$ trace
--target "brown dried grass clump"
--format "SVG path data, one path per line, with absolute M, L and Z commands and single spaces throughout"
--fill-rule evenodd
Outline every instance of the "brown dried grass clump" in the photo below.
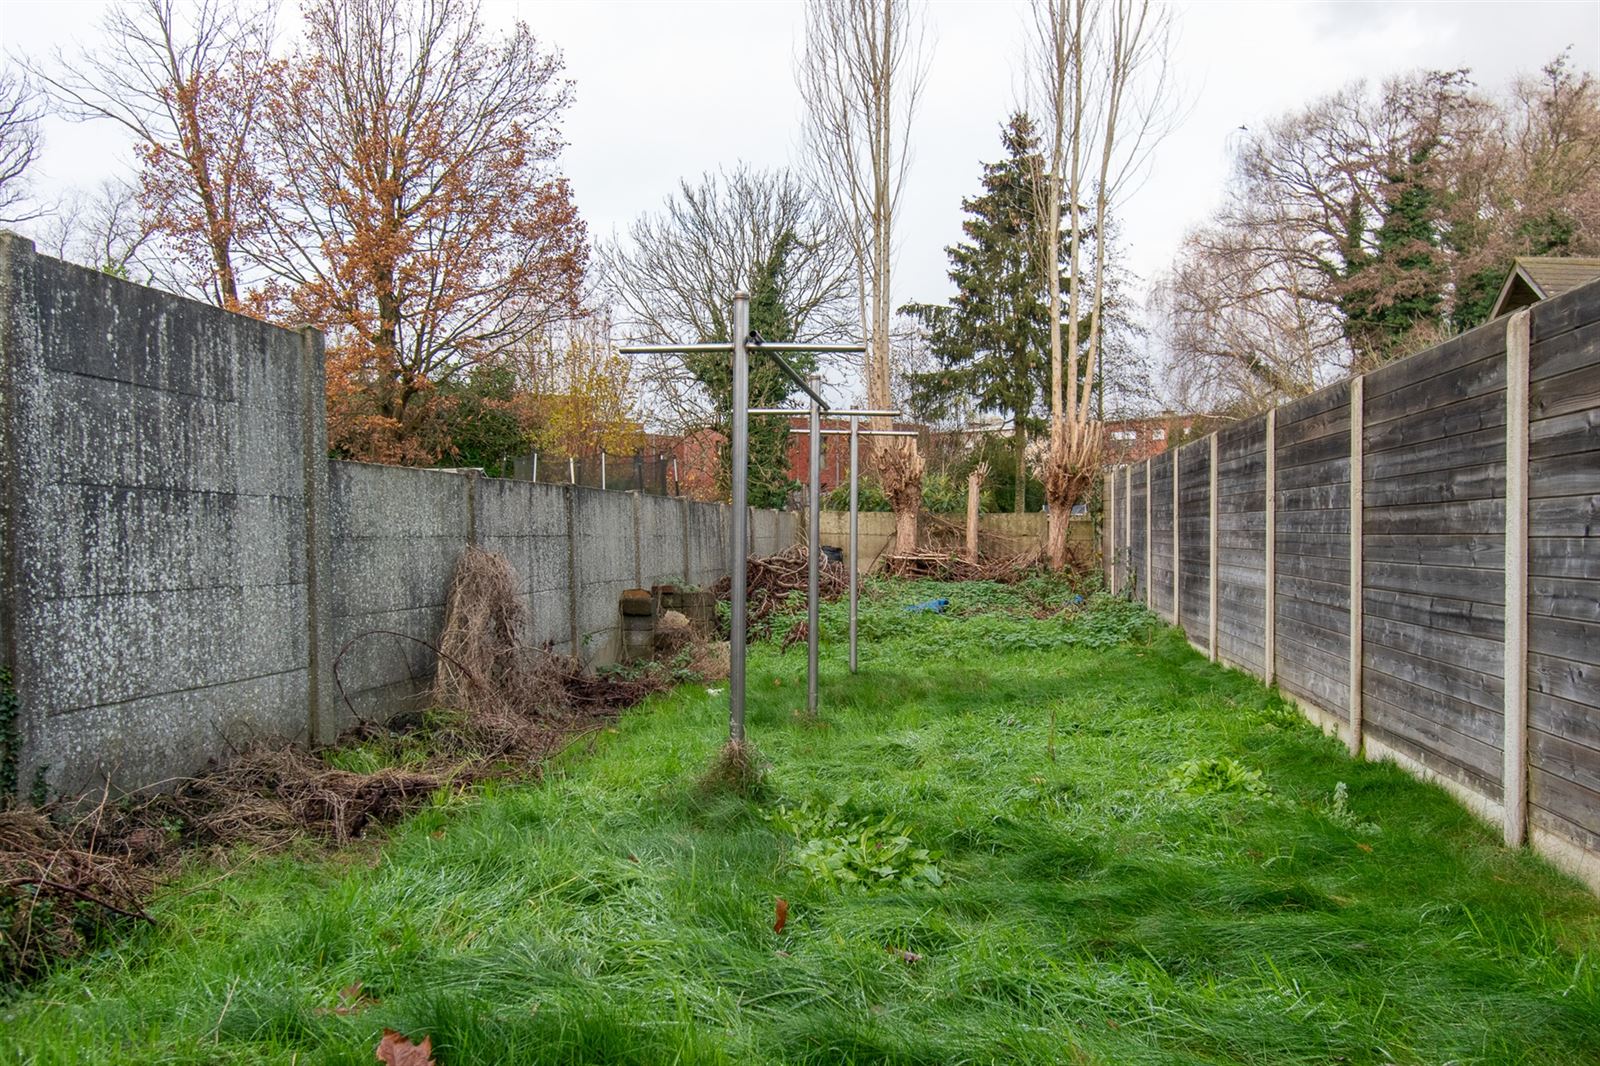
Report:
M 747 740 L 731 740 L 718 751 L 712 763 L 698 781 L 698 791 L 705 795 L 730 794 L 747 799 L 761 799 L 767 792 L 766 765 L 758 750 Z
M 699 676 L 703 681 L 710 682 L 728 680 L 731 668 L 731 649 L 728 641 L 693 644 L 688 664 L 689 671 Z
M 437 650 L 438 662 L 433 688 L 433 703 L 463 711 L 470 734 L 466 747 L 486 749 L 479 753 L 491 757 L 539 751 L 547 731 L 538 718 L 570 712 L 569 683 L 573 665 L 545 650 L 527 647 L 523 639 L 526 615 L 519 593 L 517 575 L 505 557 L 469 545 L 457 563 L 447 599 L 445 621 Z
M 150 801 L 153 811 L 166 810 L 186 822 L 189 833 L 216 844 L 246 843 L 276 848 L 308 834 L 342 845 L 360 836 L 370 825 L 389 823 L 418 808 L 432 793 L 449 784 L 456 775 L 442 770 L 387 767 L 368 773 L 331 768 L 316 755 L 295 747 L 250 750 L 224 767 L 184 783 L 176 793 Z
M 655 640 L 655 650 L 657 654 L 674 654 L 693 643 L 695 638 L 694 627 L 686 615 L 676 610 L 666 610 L 656 619 Z

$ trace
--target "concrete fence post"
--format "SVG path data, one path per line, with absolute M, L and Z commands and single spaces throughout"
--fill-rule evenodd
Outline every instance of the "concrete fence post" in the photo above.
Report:
M 694 584 L 691 572 L 691 503 L 688 497 L 679 496 L 682 532 L 682 575 L 681 579 L 684 584 Z
M 1144 518 L 1145 532 L 1144 537 L 1146 546 L 1145 559 L 1145 577 L 1144 586 L 1145 604 L 1148 610 L 1153 608 L 1152 541 L 1152 512 L 1151 503 L 1153 492 L 1153 484 L 1151 480 L 1151 461 L 1148 457 L 1145 462 L 1145 511 Z
M 569 590 L 569 626 L 571 653 L 576 659 L 582 656 L 579 634 L 579 601 L 577 577 L 575 510 L 574 487 L 570 484 L 562 488 L 563 505 L 567 545 L 567 586 Z
M 1172 477 L 1173 481 L 1172 500 L 1173 578 L 1172 577 L 1173 613 L 1173 624 L 1181 627 L 1180 594 L 1181 547 L 1180 540 L 1179 509 L 1179 448 L 1175 446 L 1172 449 Z
M 1131 464 L 1125 464 L 1123 468 L 1124 482 L 1123 496 L 1124 516 L 1122 524 L 1123 535 L 1126 546 L 1126 567 L 1130 573 L 1124 579 L 1125 586 L 1134 569 L 1133 549 L 1131 533 L 1132 510 L 1131 503 Z
M 1217 432 L 1210 434 L 1210 450 L 1208 500 L 1208 573 L 1209 577 L 1208 600 L 1208 651 L 1210 660 L 1216 663 L 1219 659 L 1217 644 L 1219 606 L 1218 601 L 1219 582 L 1218 577 L 1218 460 L 1219 450 Z
M 27 262 L 35 252 L 33 243 L 15 233 L 0 231 L 0 671 L 10 673 L 18 718 L 0 725 L 0 745 L 7 765 L 24 766 L 32 747 L 35 721 L 23 700 L 25 683 L 19 653 L 17 629 L 22 588 L 19 562 L 18 529 L 23 503 L 20 435 L 22 428 L 18 405 L 23 398 L 18 378 L 26 372 L 22 364 L 27 343 L 22 306 L 27 296 Z M 0 781 L 0 807 L 11 799 L 8 789 L 25 796 L 28 784 L 17 775 Z
M 1363 496 L 1364 470 L 1364 378 L 1356 376 L 1350 382 L 1349 410 L 1350 432 L 1349 582 L 1350 588 L 1348 702 L 1350 735 L 1348 741 L 1352 754 L 1359 756 L 1362 750 L 1364 726 L 1363 685 L 1364 576 L 1363 555 L 1364 529 Z
M 305 526 L 306 626 L 308 655 L 306 736 L 312 745 L 334 741 L 339 731 L 340 723 L 332 665 L 338 649 L 332 646 L 333 636 L 331 600 L 332 576 L 329 519 L 330 501 L 325 391 L 326 368 L 323 333 L 312 326 L 301 326 L 298 331 L 301 340 L 302 378 L 301 444 Z
M 1115 507 L 1116 498 L 1115 479 L 1115 469 L 1106 473 L 1103 483 L 1104 488 L 1103 511 L 1105 526 L 1104 540 L 1106 555 L 1105 566 L 1107 585 L 1114 593 L 1117 587 L 1116 578 L 1116 530 Z
M 1504 834 L 1507 845 L 1520 846 L 1527 840 L 1528 747 L 1528 708 L 1527 687 L 1528 630 L 1527 619 L 1529 546 L 1528 484 L 1529 441 L 1530 314 L 1526 309 L 1514 313 L 1506 324 L 1506 475 L 1504 567 L 1505 594 L 1504 645 L 1503 792 Z
M 1265 534 L 1264 543 L 1264 615 L 1263 680 L 1270 686 L 1276 683 L 1275 655 L 1276 651 L 1276 407 L 1267 411 L 1265 437 L 1265 474 L 1264 497 Z
M 634 587 L 641 587 L 643 583 L 642 550 L 642 496 L 640 491 L 636 489 L 631 492 L 634 559 Z
M 465 497 L 467 517 L 467 544 L 476 547 L 481 547 L 481 524 L 479 520 L 480 503 L 479 498 L 479 485 L 480 471 L 468 468 L 465 472 Z

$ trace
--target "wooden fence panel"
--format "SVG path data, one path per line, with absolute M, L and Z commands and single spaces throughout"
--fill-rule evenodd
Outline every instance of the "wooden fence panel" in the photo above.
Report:
M 1218 516 L 1218 657 L 1230 663 L 1244 667 L 1258 675 L 1264 674 L 1265 628 L 1265 566 L 1266 418 L 1265 414 L 1218 432 L 1217 512 Z
M 1153 610 L 1169 622 L 1175 622 L 1173 611 L 1173 453 L 1168 451 L 1151 460 L 1151 528 L 1150 533 L 1151 547 L 1150 578 Z
M 1492 323 L 1429 351 L 1372 372 L 1365 377 L 1363 674 L 1364 730 L 1376 740 L 1488 798 L 1501 800 L 1504 738 L 1505 442 L 1505 324 Z M 1456 523 L 1458 505 L 1469 502 L 1481 504 L 1475 532 L 1461 532 Z
M 1532 308 L 1529 359 L 1528 497 L 1529 501 L 1528 604 L 1528 781 L 1530 825 L 1600 852 L 1600 285 L 1592 285 Z
M 1180 612 L 1179 623 L 1192 643 L 1209 651 L 1210 529 L 1209 506 L 1211 452 L 1209 440 L 1200 440 L 1179 448 L 1178 462 L 1179 480 L 1179 582 Z
M 1341 382 L 1278 409 L 1276 428 L 1276 607 L 1275 672 L 1281 688 L 1348 724 L 1350 612 L 1349 551 L 1350 383 Z
M 1508 844 L 1528 841 L 1600 891 L 1600 281 L 1315 394 L 1119 473 L 1119 548 L 1155 610 L 1204 650 L 1214 630 L 1217 657 L 1258 675 L 1337 723 L 1354 748 L 1436 778 L 1483 814 L 1496 809 Z

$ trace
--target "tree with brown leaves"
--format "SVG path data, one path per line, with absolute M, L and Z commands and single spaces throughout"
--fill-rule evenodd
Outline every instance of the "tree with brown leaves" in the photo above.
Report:
M 271 278 L 252 301 L 262 314 L 314 323 L 329 333 L 329 432 L 350 456 L 379 461 L 430 462 L 439 456 L 438 436 L 430 431 L 434 386 L 580 315 L 589 244 L 567 183 L 554 169 L 562 144 L 556 122 L 572 97 L 558 53 L 542 48 L 524 23 L 498 38 L 485 31 L 476 7 L 459 0 L 312 0 L 305 9 L 306 41 L 299 51 L 273 68 L 264 128 L 262 171 L 273 176 L 262 229 L 251 250 Z

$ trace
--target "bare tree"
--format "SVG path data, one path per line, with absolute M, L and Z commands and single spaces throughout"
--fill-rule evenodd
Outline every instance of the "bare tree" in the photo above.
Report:
M 924 8 L 907 0 L 813 0 L 807 7 L 805 41 L 796 77 L 807 109 L 806 138 L 816 166 L 815 181 L 849 223 L 858 276 L 858 309 L 869 348 L 864 367 L 868 405 L 884 406 L 891 401 L 892 272 L 895 216 L 908 166 L 911 123 L 923 86 L 929 58 Z M 879 446 L 876 450 L 880 476 L 896 513 L 898 550 L 906 553 L 916 548 L 922 465 L 914 444 Z
M 1349 348 L 1337 310 L 1305 287 L 1302 272 L 1250 239 L 1249 234 L 1225 227 L 1209 227 L 1188 234 L 1179 260 L 1155 288 L 1151 307 L 1161 325 L 1167 352 L 1178 353 L 1168 368 L 1175 402 L 1191 412 L 1242 416 L 1312 392 L 1344 370 L 1349 365 Z
M 1062 236 L 1061 205 L 1065 202 L 1068 214 L 1068 290 L 1065 302 L 1065 342 L 1059 277 L 1051 276 L 1051 444 L 1045 468 L 1049 521 L 1048 554 L 1053 567 L 1065 566 L 1068 522 L 1072 507 L 1088 488 L 1099 462 L 1103 437 L 1093 401 L 1097 394 L 1110 241 L 1106 237 L 1108 219 L 1139 176 L 1155 143 L 1169 130 L 1172 120 L 1169 52 L 1172 23 L 1168 9 L 1145 0 L 1034 0 L 1030 72 L 1035 91 L 1043 102 L 1046 151 L 1044 172 L 1036 183 L 1035 202 L 1047 246 L 1040 258 L 1055 276 Z M 1091 267 L 1086 279 L 1081 259 L 1085 234 L 1094 236 Z M 1092 222 L 1085 226 L 1086 200 L 1092 194 Z M 1080 337 L 1086 303 L 1088 308 L 1087 338 Z
M 800 177 L 786 170 L 758 171 L 742 165 L 731 171 L 707 172 L 695 184 L 685 179 L 657 213 L 642 215 L 630 226 L 626 243 L 615 243 L 604 250 L 605 290 L 634 338 L 649 341 L 725 339 L 729 334 L 730 294 L 753 280 L 781 245 L 784 251 L 779 291 L 793 336 L 768 340 L 824 340 L 847 335 L 855 301 L 854 255 L 845 228 Z M 682 359 L 672 355 L 645 363 L 642 376 L 655 404 L 653 421 L 680 430 L 709 424 L 713 418 L 704 389 Z
M 1174 375 L 1185 403 L 1219 412 L 1246 413 L 1301 394 L 1338 376 L 1400 356 L 1485 320 L 1514 256 L 1557 254 L 1593 255 L 1600 250 L 1600 85 L 1561 55 L 1498 99 L 1475 90 L 1466 71 L 1423 71 L 1389 79 L 1374 87 L 1357 82 L 1239 136 L 1229 199 L 1209 223 L 1188 235 L 1156 294 Z
M 104 21 L 105 46 L 70 55 L 57 51 L 50 62 L 30 64 L 30 70 L 69 117 L 112 120 L 133 134 L 141 158 L 140 200 L 157 227 L 168 235 L 190 269 L 187 288 L 224 307 L 238 307 L 242 288 L 237 250 L 262 194 L 252 159 L 272 46 L 275 0 L 244 7 L 221 0 L 180 5 L 174 0 L 142 0 L 112 7 Z
M 26 81 L 8 68 L 0 68 L 0 224 L 15 224 L 37 218 L 41 212 L 32 204 L 27 173 L 37 158 L 40 148 L 39 120 L 42 109 L 36 94 Z
M 145 255 L 156 242 L 156 226 L 148 214 L 141 209 L 136 189 L 124 181 L 109 178 L 91 193 L 76 191 L 55 211 L 46 228 L 45 244 L 52 254 L 123 278 L 170 287 L 171 279 L 164 274 L 165 258 Z

